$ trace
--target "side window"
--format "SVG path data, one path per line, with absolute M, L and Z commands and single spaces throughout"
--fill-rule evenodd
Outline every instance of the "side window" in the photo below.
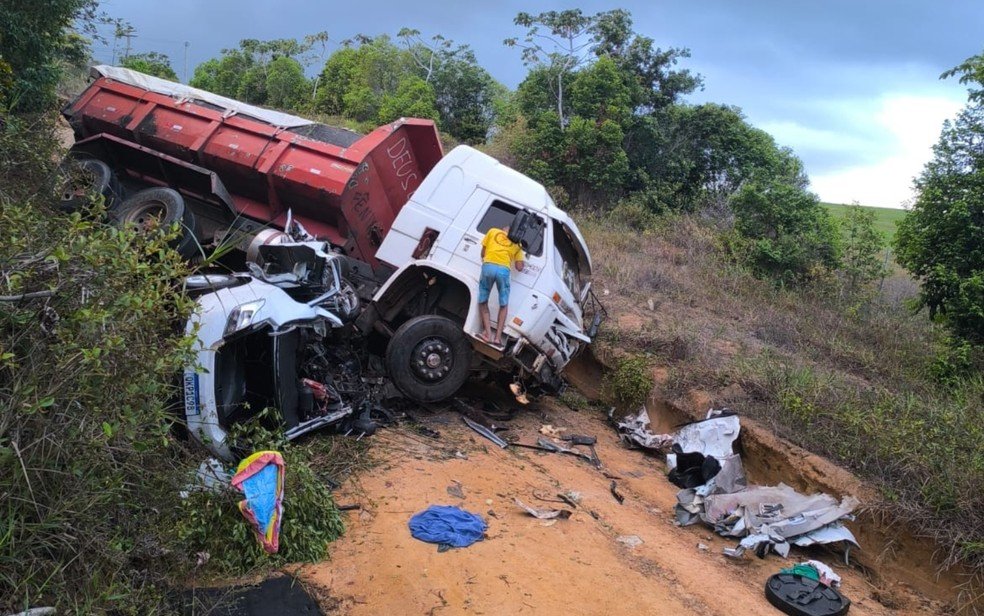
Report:
M 480 233 L 484 234 L 493 228 L 503 228 L 511 224 L 519 208 L 508 204 L 498 200 L 494 200 L 490 205 L 478 224 L 477 229 Z M 541 232 L 536 241 L 530 243 L 527 253 L 533 256 L 541 256 L 543 253 L 543 234 Z

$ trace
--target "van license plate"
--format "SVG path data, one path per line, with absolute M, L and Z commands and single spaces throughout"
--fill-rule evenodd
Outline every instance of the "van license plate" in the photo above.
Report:
M 184 388 L 184 403 L 186 416 L 192 416 L 199 415 L 200 411 L 199 404 L 199 380 L 197 372 L 186 372 L 184 375 L 183 390 Z

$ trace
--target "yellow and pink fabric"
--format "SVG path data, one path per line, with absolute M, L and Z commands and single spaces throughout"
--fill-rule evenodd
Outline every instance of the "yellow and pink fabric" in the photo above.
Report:
M 239 502 L 239 509 L 253 527 L 260 544 L 267 553 L 277 553 L 279 546 L 279 535 L 283 512 L 285 465 L 282 455 L 275 451 L 259 451 L 241 461 L 231 481 L 232 485 L 244 493 L 245 499 Z

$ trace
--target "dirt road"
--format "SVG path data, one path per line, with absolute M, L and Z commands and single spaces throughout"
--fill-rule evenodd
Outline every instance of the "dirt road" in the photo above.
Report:
M 788 561 L 775 556 L 734 561 L 722 555 L 722 548 L 735 545 L 702 526 L 676 527 L 672 515 L 677 488 L 667 481 L 662 460 L 623 447 L 596 411 L 573 412 L 550 401 L 527 409 L 507 424 L 523 442 L 534 443 L 544 423 L 599 437 L 597 449 L 604 472 L 574 457 L 513 449 L 503 451 L 470 431 L 453 411 L 420 418 L 442 435 L 436 440 L 404 428 L 383 431 L 373 438 L 379 465 L 345 485 L 336 500 L 362 503 L 363 511 L 350 514 L 346 535 L 333 546 L 331 561 L 299 568 L 298 575 L 325 595 L 326 612 L 345 614 L 592 614 L 619 613 L 735 615 L 777 615 L 763 595 L 764 580 L 779 569 L 810 557 L 825 561 L 843 577 L 843 593 L 853 601 L 851 615 L 899 614 L 878 602 L 877 597 L 909 614 L 939 614 L 944 606 L 923 598 L 904 585 L 882 579 L 880 590 L 859 570 L 845 566 L 826 550 L 806 551 L 795 548 Z M 482 515 L 489 524 L 487 539 L 469 547 L 438 553 L 436 546 L 412 539 L 407 527 L 409 517 L 432 504 L 452 504 Z M 515 497 L 534 507 L 563 507 L 557 503 L 538 501 L 534 494 L 550 499 L 569 491 L 580 492 L 580 505 L 570 519 L 544 522 L 527 515 L 512 502 Z M 610 492 L 611 474 L 626 500 L 620 505 Z M 632 547 L 630 535 L 642 540 Z M 463 499 L 448 492 L 460 489 Z

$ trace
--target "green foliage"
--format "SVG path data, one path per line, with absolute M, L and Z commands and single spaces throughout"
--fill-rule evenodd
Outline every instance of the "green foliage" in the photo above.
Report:
M 782 181 L 773 181 L 766 183 L 750 183 L 743 186 L 731 201 L 735 216 L 736 245 L 740 258 L 748 264 L 757 275 L 771 278 L 782 284 L 803 282 L 825 270 L 833 269 L 839 265 L 840 240 L 836 225 L 814 195 L 799 187 Z
M 252 529 L 239 511 L 237 503 L 242 500 L 242 493 L 230 486 L 223 486 L 213 490 L 192 490 L 181 504 L 183 514 L 174 531 L 187 554 L 209 554 L 203 570 L 224 574 L 244 574 L 261 567 L 279 566 L 287 563 L 316 562 L 328 559 L 328 544 L 338 538 L 344 530 L 341 516 L 323 479 L 313 470 L 311 453 L 304 447 L 287 443 L 279 430 L 265 428 L 262 422 L 272 417 L 272 412 L 264 411 L 251 424 L 236 427 L 231 436 L 241 451 L 277 450 L 283 454 L 285 463 L 284 510 L 278 553 L 270 555 L 261 548 Z
M 921 284 L 920 303 L 929 308 L 931 317 L 941 319 L 956 334 L 980 343 L 984 341 L 984 144 L 984 100 L 976 99 L 968 103 L 954 121 L 945 123 L 939 142 L 934 147 L 934 156 L 915 182 L 919 193 L 912 210 L 900 224 L 895 240 L 898 262 L 918 278 Z
M 634 409 L 646 402 L 655 384 L 650 364 L 647 358 L 641 355 L 631 355 L 619 359 L 614 369 L 606 373 L 603 380 L 603 388 L 613 399 L 617 403 L 627 408 Z
M 876 229 L 875 222 L 876 215 L 874 211 L 856 204 L 847 210 L 845 217 L 840 222 L 842 228 L 843 250 L 841 269 L 849 293 L 856 294 L 864 289 L 870 283 L 886 274 L 886 268 L 881 254 L 885 247 L 885 236 Z
M 303 68 L 297 60 L 286 56 L 282 56 L 273 60 L 266 66 L 265 97 L 264 103 L 277 108 L 286 109 L 297 109 L 301 107 L 308 93 L 309 87 L 308 80 L 304 75 Z
M 150 75 L 173 81 L 178 81 L 178 77 L 171 65 L 170 59 L 167 55 L 156 52 L 148 52 L 128 56 L 121 61 L 120 65 L 124 67 Z
M 180 279 L 188 273 L 186 264 L 167 244 L 177 229 L 155 235 L 121 231 L 100 222 L 101 203 L 95 199 L 90 216 L 57 214 L 50 119 L 29 123 L 20 117 L 0 128 L 0 174 L 0 223 L 5 237 L 0 246 L 0 378 L 0 467 L 0 493 L 6 494 L 0 544 L 0 612 L 18 611 L 28 606 L 53 605 L 64 613 L 100 613 L 111 606 L 121 612 L 150 613 L 161 598 L 163 583 L 182 566 L 183 557 L 168 532 L 176 512 L 175 495 L 189 465 L 183 449 L 171 436 L 172 415 L 168 403 L 176 393 L 174 377 L 191 358 L 191 343 L 181 328 L 194 303 L 182 294 Z
M 190 85 L 253 104 L 266 105 L 290 111 L 305 110 L 310 99 L 311 85 L 305 76 L 303 66 L 299 60 L 317 40 L 309 37 L 302 42 L 292 39 L 279 39 L 268 41 L 249 39 L 241 41 L 238 49 L 225 49 L 219 58 L 210 59 L 198 65 L 195 69 Z
M 797 442 L 858 470 L 874 474 L 896 500 L 905 504 L 905 517 L 910 523 L 949 547 L 948 564 L 963 559 L 973 567 L 980 567 L 984 553 L 964 548 L 982 542 L 981 530 L 984 526 L 984 448 L 984 426 L 980 421 L 980 401 L 984 393 L 984 380 L 977 376 L 952 381 L 947 391 L 893 391 L 872 387 L 859 387 L 845 376 L 766 353 L 742 362 L 739 372 L 743 383 L 766 398 L 767 413 Z
M 381 123 L 387 123 L 402 117 L 411 117 L 431 119 L 437 121 L 440 115 L 436 107 L 436 97 L 432 86 L 419 78 L 411 77 L 402 80 L 394 93 L 384 96 L 380 105 L 378 120 Z
M 621 200 L 607 215 L 610 219 L 618 224 L 623 225 L 636 231 L 644 232 L 657 227 L 660 217 L 653 213 L 653 209 L 639 195 Z
M 11 0 L 0 3 L 0 109 L 18 112 L 43 110 L 55 104 L 55 88 L 66 64 L 77 65 L 85 61 L 85 45 L 80 45 L 80 38 L 71 32 L 73 24 L 89 32 L 97 20 L 97 0 L 51 0 L 44 2 L 34 2 L 30 0 Z

